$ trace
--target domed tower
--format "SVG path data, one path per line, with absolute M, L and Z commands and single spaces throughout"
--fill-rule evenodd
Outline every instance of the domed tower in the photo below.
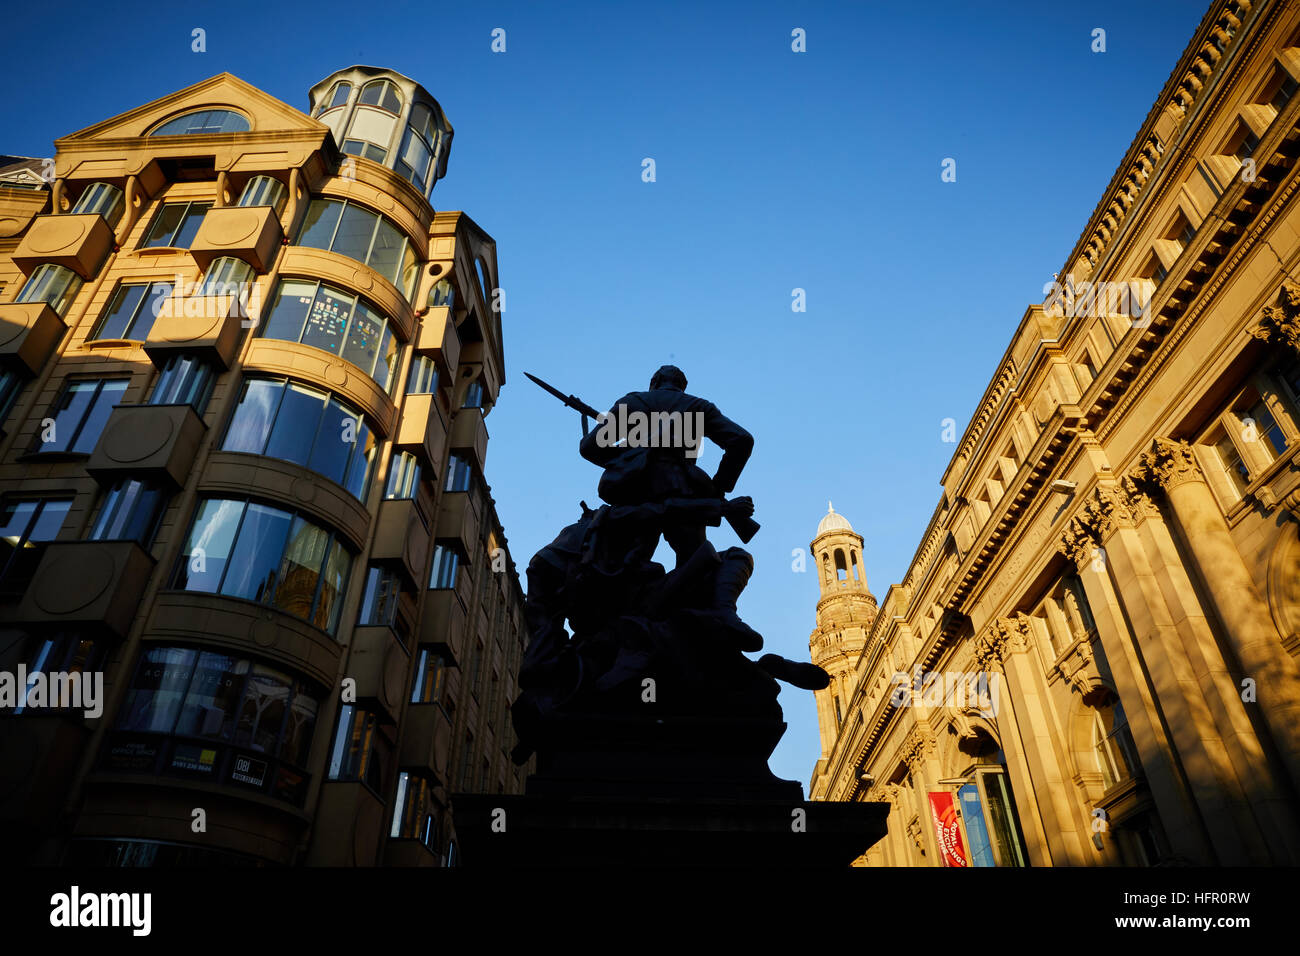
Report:
M 820 595 L 816 610 L 817 624 L 810 637 L 811 660 L 827 671 L 831 678 L 830 686 L 816 692 L 823 758 L 830 753 L 845 716 L 852 691 L 856 664 L 878 610 L 877 601 L 868 588 L 862 562 L 863 538 L 854 531 L 849 521 L 828 503 L 828 512 L 818 525 L 817 533 L 810 546 L 817 567 Z
M 420 84 L 395 71 L 365 66 L 354 66 L 334 73 L 317 83 L 310 91 L 311 116 L 330 127 L 342 152 L 377 162 L 399 173 L 428 200 L 436 181 L 446 175 L 453 130 L 439 104 Z

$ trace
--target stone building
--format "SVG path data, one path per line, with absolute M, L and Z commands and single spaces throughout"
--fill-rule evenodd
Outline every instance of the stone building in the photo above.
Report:
M 853 568 L 858 537 L 837 514 L 825 518 L 812 545 L 823 570 L 812 652 L 837 678 L 819 699 L 823 747 L 810 784 L 814 799 L 888 801 L 889 833 L 863 860 L 880 865 L 1257 865 L 1300 864 L 1300 414 L 1300 6 L 1275 0 L 1214 0 L 1041 304 L 1027 308 L 942 477 L 942 496 L 901 583 L 889 588 L 878 610 Z
M 219 75 L 57 140 L 53 161 L 0 157 L 0 752 L 0 828 L 18 840 L 18 857 L 40 862 L 439 865 L 455 855 L 449 800 L 453 790 L 519 792 L 527 769 L 511 765 L 507 709 L 526 638 L 520 584 L 484 475 L 488 415 L 505 379 L 495 242 L 464 213 L 433 210 L 430 192 L 446 172 L 453 131 L 438 103 L 416 82 L 389 70 L 352 66 L 315 85 L 306 115 L 229 74 Z M 39 690 L 75 676 L 103 689 L 95 705 Z M 29 692 L 6 701 L 3 688 L 25 672 Z

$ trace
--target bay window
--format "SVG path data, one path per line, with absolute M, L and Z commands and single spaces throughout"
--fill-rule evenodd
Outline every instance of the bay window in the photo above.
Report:
M 262 337 L 296 342 L 324 350 L 356 365 L 386 391 L 391 389 L 400 348 L 391 325 L 379 310 L 358 296 L 319 282 L 286 279 L 281 281 L 264 321 Z
M 264 455 L 301 465 L 340 484 L 359 500 L 364 498 L 377 445 L 376 439 L 360 413 L 331 394 L 288 380 L 251 378 L 244 381 L 238 404 L 221 445 L 221 450 Z
M 199 505 L 171 582 L 176 589 L 225 595 L 272 606 L 303 619 L 331 634 L 335 633 L 353 556 L 336 535 L 294 512 L 256 502 L 234 499 L 203 499 Z

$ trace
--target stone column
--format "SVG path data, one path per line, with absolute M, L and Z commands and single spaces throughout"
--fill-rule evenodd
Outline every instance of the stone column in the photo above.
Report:
M 1040 830 L 1047 865 L 1084 865 L 1093 862 L 1085 851 L 1058 754 L 1059 733 L 1053 725 L 1045 684 L 1034 656 L 1029 653 L 1029 631 L 1026 623 L 1018 618 L 995 619 L 981 639 L 984 646 L 976 650 L 982 667 L 992 663 L 991 654 L 997 654 L 1005 682 L 997 723 L 1001 729 L 1007 701 L 1015 701 L 1009 734 L 1003 733 L 1003 747 L 1021 815 L 1025 812 L 1022 800 L 1033 800 L 1041 821 Z M 1033 859 L 1031 832 L 1022 822 L 1022 831 Z M 1016 765 L 1023 765 L 1023 772 L 1016 772 Z
M 1221 747 L 1206 749 L 1218 736 L 1178 639 L 1174 619 L 1136 532 L 1137 518 L 1116 485 L 1101 485 L 1066 526 L 1061 548 L 1075 563 L 1089 603 L 1105 657 L 1143 767 L 1143 773 L 1175 856 L 1200 865 L 1267 863 L 1265 848 L 1256 833 L 1250 855 L 1241 853 L 1246 839 L 1228 811 L 1245 802 L 1239 788 L 1234 802 L 1224 792 L 1225 782 L 1236 783 Z
M 1139 475 L 1163 488 L 1176 522 L 1223 627 L 1225 635 L 1242 668 L 1242 677 L 1254 679 L 1258 706 L 1294 788 L 1300 786 L 1300 668 L 1283 648 L 1268 609 L 1235 545 L 1221 511 L 1197 463 L 1189 443 L 1160 438 L 1141 459 Z

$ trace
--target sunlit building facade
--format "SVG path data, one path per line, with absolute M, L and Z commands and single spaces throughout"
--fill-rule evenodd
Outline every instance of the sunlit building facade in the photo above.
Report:
M 872 866 L 1295 865 L 1300 861 L 1300 272 L 1300 7 L 1279 1 L 1214 0 L 1041 304 L 1028 307 L 954 451 L 933 517 L 905 574 L 876 607 L 852 557 L 858 534 L 829 514 L 813 542 L 823 588 L 811 648 L 836 679 L 818 695 L 823 747 L 810 784 L 814 799 L 887 801 L 890 832 L 861 861 Z
M 519 792 L 527 768 L 513 766 L 507 709 L 526 638 L 518 576 L 485 477 L 487 418 L 505 378 L 495 242 L 464 213 L 434 211 L 430 194 L 446 170 L 453 132 L 440 106 L 419 84 L 393 71 L 353 66 L 316 84 L 306 114 L 225 73 L 58 140 L 52 160 L 2 157 L 0 191 L 0 675 L 26 675 L 25 693 L 0 707 L 0 828 L 17 837 L 19 858 L 54 864 L 445 865 L 456 857 L 449 798 L 454 791 Z M 68 686 L 103 676 L 97 714 L 36 687 Z

